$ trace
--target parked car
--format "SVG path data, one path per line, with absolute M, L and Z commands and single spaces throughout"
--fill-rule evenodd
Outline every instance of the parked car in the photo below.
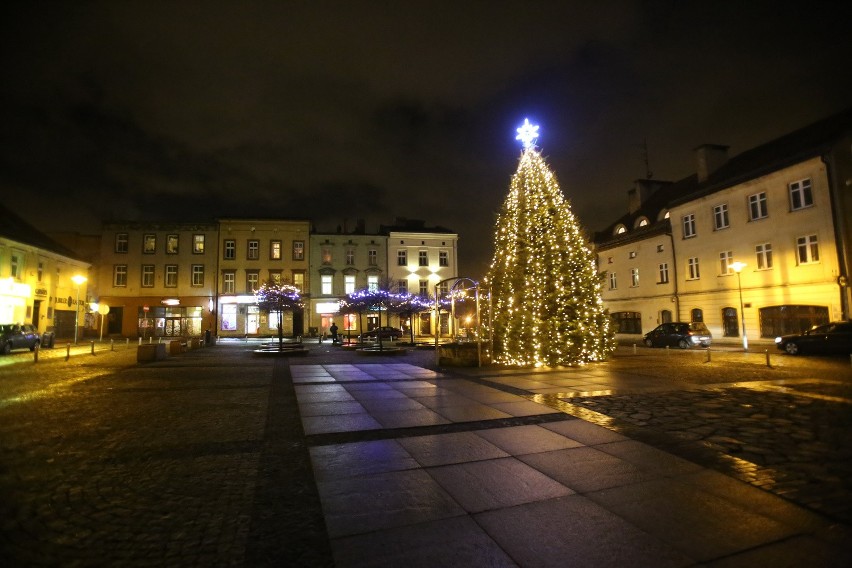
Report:
M 775 338 L 776 347 L 792 355 L 805 353 L 820 354 L 852 354 L 852 322 L 839 321 L 817 326 L 803 333 L 786 335 Z
M 684 349 L 696 346 L 709 347 L 712 341 L 712 335 L 703 322 L 671 322 L 662 324 L 644 336 L 644 344 L 649 347 L 678 347 Z
M 367 338 L 378 338 L 380 333 L 382 339 L 399 339 L 402 335 L 402 330 L 389 326 L 382 326 L 382 327 L 367 331 L 362 334 L 362 337 Z
M 27 348 L 32 352 L 41 342 L 41 338 L 37 329 L 33 325 L 27 324 L 0 324 L 0 351 L 4 354 L 8 354 L 14 349 L 20 349 Z

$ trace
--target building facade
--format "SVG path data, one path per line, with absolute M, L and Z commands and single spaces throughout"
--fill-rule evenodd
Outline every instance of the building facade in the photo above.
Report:
M 40 332 L 53 331 L 58 338 L 70 338 L 85 326 L 86 308 L 89 298 L 87 286 L 90 264 L 41 233 L 10 211 L 0 207 L 0 323 L 33 324 Z
M 852 114 L 849 110 L 729 159 L 725 146 L 705 145 L 696 149 L 696 174 L 674 183 L 640 180 L 629 194 L 628 213 L 594 238 L 599 266 L 605 277 L 603 298 L 623 339 L 635 339 L 665 321 L 703 321 L 715 337 L 745 342 L 746 337 L 770 340 L 778 335 L 801 331 L 817 324 L 849 318 L 849 264 L 850 188 L 852 181 Z
M 224 337 L 235 337 L 277 334 L 278 326 L 277 314 L 261 311 L 256 304 L 254 293 L 263 282 L 273 282 L 291 284 L 306 294 L 310 289 L 309 261 L 310 257 L 310 222 L 306 220 L 260 219 L 220 219 L 218 225 L 218 318 L 216 328 L 218 335 Z M 304 310 L 283 314 L 282 327 L 284 335 L 302 335 L 306 332 Z
M 169 224 L 105 223 L 102 230 L 97 285 L 92 291 L 96 302 L 109 308 L 103 326 L 104 335 L 120 335 L 126 337 L 152 338 L 200 335 L 215 325 L 217 227 L 214 223 L 198 224 Z

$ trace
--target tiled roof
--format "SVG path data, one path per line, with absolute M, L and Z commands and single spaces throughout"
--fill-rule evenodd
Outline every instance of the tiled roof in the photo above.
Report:
M 728 159 L 723 165 L 711 173 L 705 181 L 699 183 L 697 174 L 693 174 L 658 190 L 647 199 L 636 212 L 624 215 L 603 230 L 596 233 L 594 239 L 598 243 L 606 242 L 613 238 L 613 230 L 620 224 L 625 224 L 629 233 L 636 219 L 643 215 L 654 221 L 662 210 L 730 187 L 816 156 L 827 153 L 839 138 L 852 131 L 852 107 L 842 112 L 812 124 Z

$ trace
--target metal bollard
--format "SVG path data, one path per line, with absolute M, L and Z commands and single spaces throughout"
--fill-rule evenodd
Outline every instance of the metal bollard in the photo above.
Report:
M 711 361 L 711 352 L 710 348 L 707 348 L 706 353 L 706 358 L 705 362 L 708 363 L 712 362 Z
M 94 355 L 95 355 L 95 341 L 92 341 L 91 344 L 91 354 Z
M 129 338 L 130 337 L 126 338 L 126 348 L 129 348 Z M 140 339 L 140 345 L 141 343 L 141 337 Z
M 636 355 L 637 353 L 637 346 L 634 342 L 633 347 L 633 354 Z
M 70 352 L 71 344 L 69 343 L 67 343 L 66 352 L 66 356 L 65 360 L 68 361 L 70 358 Z
M 34 363 L 38 363 L 40 344 L 36 343 L 34 347 L 33 353 L 34 355 Z
M 114 341 L 112 338 L 110 341 L 110 351 L 114 351 Z
M 665 351 L 667 357 L 670 351 L 670 347 L 668 345 L 666 346 L 665 347 Z
M 770 360 L 770 356 L 768 348 L 767 350 L 765 350 L 766 361 L 766 365 L 767 367 L 771 367 Z

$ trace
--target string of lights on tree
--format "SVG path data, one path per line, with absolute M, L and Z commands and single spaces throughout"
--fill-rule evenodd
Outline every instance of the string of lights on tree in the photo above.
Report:
M 500 364 L 543 366 L 575 365 L 606 359 L 614 348 L 614 332 L 601 300 L 601 277 L 597 270 L 594 256 L 587 244 L 579 224 L 562 193 L 556 178 L 537 149 L 538 127 L 526 119 L 517 132 L 524 149 L 496 223 L 494 254 L 487 279 L 491 289 L 491 320 L 494 343 L 493 361 Z

